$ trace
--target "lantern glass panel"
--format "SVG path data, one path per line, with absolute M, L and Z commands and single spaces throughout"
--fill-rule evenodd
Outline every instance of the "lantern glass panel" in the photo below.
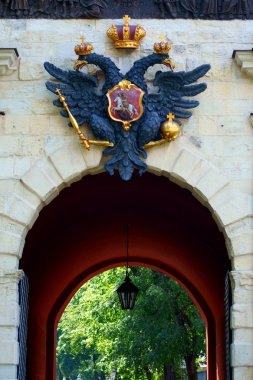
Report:
M 117 290 L 117 291 L 121 305 L 121 308 L 124 310 L 129 309 L 133 309 L 136 301 L 137 294 L 139 290 L 131 281 L 128 274 L 127 274 L 125 279 L 123 283 Z

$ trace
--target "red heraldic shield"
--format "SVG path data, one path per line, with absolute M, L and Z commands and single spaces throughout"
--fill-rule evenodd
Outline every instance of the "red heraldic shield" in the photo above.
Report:
M 109 101 L 108 111 L 109 115 L 113 120 L 118 121 L 122 123 L 125 130 L 129 130 L 131 123 L 137 120 L 143 115 L 143 109 L 142 100 L 145 93 L 139 88 L 137 86 L 126 80 L 122 80 L 120 83 L 107 92 L 107 97 Z

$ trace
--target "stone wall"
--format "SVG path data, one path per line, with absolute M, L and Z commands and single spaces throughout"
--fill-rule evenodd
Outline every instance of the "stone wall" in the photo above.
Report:
M 203 63 L 210 63 L 212 68 L 205 78 L 209 88 L 197 97 L 201 105 L 194 110 L 192 118 L 184 123 L 182 136 L 176 141 L 168 145 L 155 148 L 150 152 L 147 161 L 150 172 L 167 176 L 181 186 L 188 187 L 196 198 L 210 209 L 219 227 L 224 233 L 233 270 L 231 274 L 233 290 L 232 325 L 233 332 L 232 357 L 233 375 L 236 380 L 251 380 L 253 376 L 253 299 L 252 162 L 253 139 L 250 115 L 253 110 L 252 78 L 242 71 L 232 58 L 233 50 L 252 50 L 253 25 L 251 21 L 152 20 L 139 20 L 147 31 L 147 36 L 138 51 L 116 51 L 106 36 L 106 31 L 112 24 L 112 20 L 0 20 L 1 48 L 17 48 L 20 56 L 18 67 L 12 74 L 0 76 L 0 112 L 6 114 L 0 116 L 0 316 L 0 380 L 16 379 L 16 366 L 18 362 L 18 351 L 17 332 L 19 310 L 18 306 L 17 283 L 21 275 L 18 266 L 27 232 L 32 226 L 42 208 L 56 196 L 60 190 L 88 173 L 96 173 L 103 170 L 100 164 L 101 148 L 94 148 L 89 152 L 83 151 L 73 130 L 67 127 L 67 120 L 62 118 L 52 103 L 54 96 L 47 91 L 44 84 L 49 78 L 43 67 L 43 61 L 49 61 L 64 69 L 70 69 L 75 59 L 73 48 L 78 41 L 79 31 L 84 31 L 88 41 L 93 43 L 96 52 L 112 57 L 116 64 L 125 72 L 136 59 L 151 52 L 153 44 L 162 33 L 172 42 L 171 56 L 176 64 L 176 70 L 190 70 Z M 147 72 L 147 80 L 152 82 L 154 70 Z

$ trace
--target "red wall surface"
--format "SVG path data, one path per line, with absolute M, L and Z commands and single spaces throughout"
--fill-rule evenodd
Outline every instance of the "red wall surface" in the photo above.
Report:
M 130 223 L 129 250 L 129 263 L 133 265 L 142 265 L 160 270 L 178 280 L 188 291 L 198 306 L 207 328 L 208 378 L 220 380 L 225 379 L 224 296 L 224 280 L 226 272 L 230 267 L 223 236 L 219 231 L 208 210 L 197 201 L 188 190 L 183 189 L 163 177 L 157 177 L 151 174 L 146 174 L 141 178 L 136 175 L 130 182 L 124 182 L 116 176 L 112 177 L 105 173 L 94 176 L 87 176 L 63 191 L 52 203 L 44 208 L 28 236 L 20 266 L 28 276 L 30 285 L 27 370 L 27 380 L 48 380 L 55 379 L 55 339 L 58 320 L 70 299 L 80 286 L 89 279 L 100 272 L 116 266 L 125 265 L 126 249 L 125 224 Z

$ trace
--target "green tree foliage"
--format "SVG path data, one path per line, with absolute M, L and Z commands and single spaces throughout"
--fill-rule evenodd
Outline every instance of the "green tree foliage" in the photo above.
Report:
M 71 378 L 78 373 L 82 375 L 82 379 L 104 379 L 105 373 L 108 380 L 111 373 L 116 370 L 118 379 L 128 380 L 132 379 L 137 380 L 151 379 L 155 380 L 164 379 L 173 372 L 177 379 L 181 364 L 185 361 L 189 380 L 197 380 L 196 367 L 196 358 L 205 352 L 205 327 L 197 309 L 184 289 L 176 282 L 160 272 L 141 267 L 132 267 L 131 272 L 131 277 L 133 281 L 140 289 L 134 310 L 128 311 L 121 311 L 115 288 L 124 280 L 125 271 L 122 267 L 108 271 L 96 276 L 79 289 L 67 307 L 59 323 L 58 336 L 57 359 L 61 373 Z M 70 373 L 73 366 L 75 373 Z

